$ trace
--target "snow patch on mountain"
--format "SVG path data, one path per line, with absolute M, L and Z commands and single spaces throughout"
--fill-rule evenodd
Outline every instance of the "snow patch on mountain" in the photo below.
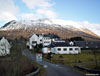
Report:
M 56 30 L 57 28 L 60 29 L 62 28 L 62 31 L 64 29 L 68 30 L 67 29 L 69 30 L 78 32 L 79 31 L 91 34 L 93 33 L 87 29 L 85 27 L 84 28 L 80 22 L 69 21 L 71 20 L 67 21 L 59 19 L 50 19 L 44 18 L 46 19 L 31 20 L 18 20 L 20 21 L 16 20 L 17 21 L 14 20 L 7 23 L 0 29 L 1 31 L 12 30 L 23 29 L 23 30 L 35 28 L 35 30 L 39 30 L 37 28 L 40 27 L 44 27 L 51 28 Z M 42 31 L 43 30 L 39 29 L 40 30 Z
M 81 30 L 85 28 L 84 27 L 77 23 L 72 21 L 68 21 L 57 19 L 50 19 L 52 20 L 48 19 L 39 19 L 37 20 L 28 20 L 14 21 L 16 20 L 12 21 L 11 22 L 11 23 L 5 27 L 2 28 L 2 30 L 11 30 L 23 28 L 27 29 L 28 27 L 39 26 L 46 26 L 49 27 L 47 26 L 57 27 L 70 28 L 71 29 L 72 28 L 76 28 Z
M 58 19 L 53 19 L 52 21 L 56 24 L 62 25 L 62 27 L 65 27 L 72 26 L 76 28 L 84 28 L 84 27 L 77 23 L 73 21 L 69 21 L 71 20 L 67 21 Z

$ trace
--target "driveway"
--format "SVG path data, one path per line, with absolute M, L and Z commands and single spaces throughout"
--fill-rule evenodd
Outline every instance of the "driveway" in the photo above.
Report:
M 36 61 L 36 56 L 27 49 L 26 48 L 23 52 L 24 56 L 25 55 L 34 61 L 38 62 L 37 63 L 41 65 L 45 68 L 47 72 L 47 76 L 84 76 L 74 71 L 70 68 L 66 66 L 66 67 L 62 65 L 56 64 L 54 64 L 50 62 L 48 62 L 44 60 L 40 61 Z

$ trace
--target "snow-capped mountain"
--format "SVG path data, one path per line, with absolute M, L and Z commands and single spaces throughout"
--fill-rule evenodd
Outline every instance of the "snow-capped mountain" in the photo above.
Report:
M 96 38 L 100 37 L 98 36 L 92 32 L 85 28 L 79 24 L 69 21 L 68 21 L 53 19 L 49 20 L 51 19 L 40 19 L 36 20 L 26 20 L 16 21 L 14 20 L 7 23 L 0 29 L 0 33 L 1 32 L 7 31 L 9 33 L 5 34 L 9 36 L 13 34 L 13 36 L 21 35 L 24 36 L 22 35 L 26 36 L 30 36 L 33 32 L 36 33 L 53 33 L 57 34 L 63 38 L 68 38 L 76 36 L 81 36 L 85 38 Z
M 76 25 L 73 23 L 67 21 L 61 20 L 57 20 L 51 19 L 53 20 L 45 19 L 41 19 L 37 20 L 26 20 L 16 21 L 14 20 L 9 22 L 3 26 L 2 30 L 8 30 L 21 29 L 22 28 L 27 29 L 28 27 L 41 26 L 48 26 L 46 27 L 50 26 L 57 27 L 70 28 L 71 29 L 72 28 L 76 28 L 81 30 L 85 27 L 83 27 L 80 25 L 76 24 Z

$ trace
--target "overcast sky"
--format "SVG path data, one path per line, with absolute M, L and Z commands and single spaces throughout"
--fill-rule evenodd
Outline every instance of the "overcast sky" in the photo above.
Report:
M 31 20 L 43 18 L 57 19 L 61 19 L 62 20 L 75 22 L 82 25 L 83 26 L 87 28 L 97 34 L 100 35 L 100 0 L 0 0 L 0 27 L 4 25 L 7 22 L 13 20 Z

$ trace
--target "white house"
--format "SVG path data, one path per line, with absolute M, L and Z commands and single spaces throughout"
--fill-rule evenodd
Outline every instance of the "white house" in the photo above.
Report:
M 8 41 L 8 40 L 3 37 L 1 37 L 0 40 L 0 56 L 4 56 L 10 54 L 10 49 L 11 47 Z
M 34 34 L 29 38 L 29 42 L 27 42 L 27 46 L 28 45 L 30 49 L 34 49 L 32 48 L 38 44 L 40 44 L 38 35 Z
M 64 40 L 61 40 L 61 39 L 58 35 L 54 34 L 43 34 L 43 43 L 42 43 L 44 47 L 50 46 L 49 45 L 53 42 L 60 42 L 58 41 L 62 42 Z
M 78 54 L 82 51 L 80 51 L 80 47 L 76 46 L 66 46 L 68 47 L 64 46 L 60 46 L 58 47 L 54 47 L 55 53 L 56 54 Z
M 39 38 L 39 44 L 42 44 L 43 42 L 43 34 L 37 34 L 37 35 Z
M 51 44 L 51 39 L 49 35 L 45 34 L 43 36 L 43 44 L 42 42 L 43 46 L 44 47 L 45 47 Z
M 81 53 L 81 51 L 80 47 L 75 45 L 74 42 L 70 41 L 72 42 L 66 42 L 60 38 L 60 37 L 55 34 L 34 34 L 29 38 L 29 42 L 26 44 L 29 45 L 29 48 L 32 49 L 34 48 L 34 46 L 41 44 L 43 45 L 42 52 L 45 53 L 50 53 L 51 52 L 57 54 L 76 54 Z
M 44 47 L 42 50 L 43 53 L 50 53 L 51 52 L 57 54 L 77 54 L 81 53 L 81 50 L 79 46 L 74 45 L 70 45 L 70 43 L 68 42 L 55 42 L 57 43 L 53 43 L 48 47 Z M 72 43 L 72 42 L 71 41 L 71 43 Z M 74 43 L 73 42 L 73 44 L 74 44 Z
M 30 49 L 33 49 L 34 46 L 41 44 L 44 46 L 42 47 L 46 47 L 51 44 L 51 42 L 57 41 L 59 39 L 60 41 L 60 37 L 55 34 L 34 34 L 29 38 L 29 42 L 27 42 L 27 46 L 28 45 Z

